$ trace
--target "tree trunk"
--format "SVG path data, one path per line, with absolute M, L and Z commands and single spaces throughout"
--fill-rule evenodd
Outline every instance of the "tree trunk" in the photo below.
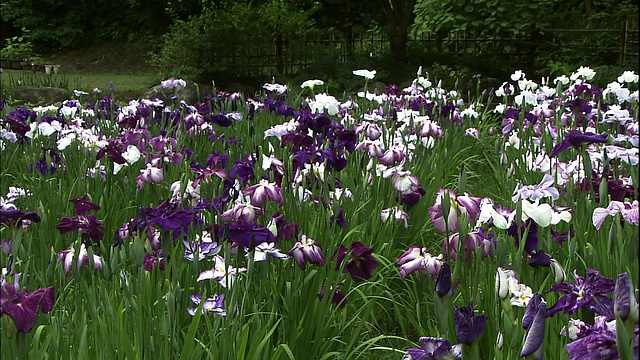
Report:
M 409 27 L 413 18 L 413 11 L 415 6 L 416 0 L 381 0 L 388 26 L 390 51 L 393 58 L 398 65 L 402 65 L 406 64 L 408 32 Z

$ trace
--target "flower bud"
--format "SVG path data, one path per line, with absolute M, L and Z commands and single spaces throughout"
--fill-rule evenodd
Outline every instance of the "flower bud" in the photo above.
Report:
M 566 273 L 562 267 L 555 259 L 551 259 L 550 264 L 551 271 L 554 278 L 555 283 L 558 284 L 564 282 L 566 279 Z
M 497 271 L 496 278 L 496 293 L 500 299 L 500 300 L 504 300 L 508 298 L 510 293 L 509 291 L 508 278 L 509 270 L 504 270 L 503 268 L 499 267 Z

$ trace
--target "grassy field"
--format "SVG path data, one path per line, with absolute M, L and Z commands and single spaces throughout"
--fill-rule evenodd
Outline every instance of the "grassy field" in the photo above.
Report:
M 144 91 L 158 83 L 158 79 L 154 75 L 148 74 L 124 74 L 102 73 L 91 73 L 75 71 L 67 73 L 63 72 L 56 74 L 34 73 L 22 70 L 4 70 L 0 76 L 2 88 L 2 92 L 9 91 L 20 84 L 30 86 L 49 86 L 65 88 L 71 90 L 81 90 L 89 92 L 96 88 L 104 91 L 109 89 L 110 83 L 113 80 L 115 91 Z

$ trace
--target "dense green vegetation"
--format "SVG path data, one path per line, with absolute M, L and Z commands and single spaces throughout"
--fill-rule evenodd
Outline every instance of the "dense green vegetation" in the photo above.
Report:
M 405 78 L 419 65 L 429 66 L 435 64 L 452 68 L 460 78 L 477 73 L 497 78 L 506 76 L 516 68 L 539 74 L 564 74 L 588 62 L 591 67 L 614 66 L 610 73 L 615 74 L 621 72 L 619 41 L 611 39 L 621 34 L 604 31 L 578 32 L 549 32 L 548 29 L 579 30 L 620 30 L 622 20 L 637 20 L 638 6 L 635 1 L 557 0 L 520 1 L 488 0 L 469 2 L 457 0 L 382 0 L 363 2 L 340 0 L 313 1 L 309 0 L 208 1 L 190 0 L 176 2 L 150 1 L 98 1 L 84 2 L 43 0 L 35 1 L 2 1 L 2 45 L 26 45 L 32 53 L 21 55 L 26 58 L 38 58 L 51 52 L 75 49 L 102 43 L 147 40 L 154 43 L 152 63 L 162 76 L 180 76 L 204 83 L 241 81 L 249 77 L 261 82 L 274 76 L 322 73 L 329 79 L 340 79 L 349 74 L 349 69 L 367 67 L 382 70 L 378 80 Z M 450 31 L 468 37 L 527 37 L 519 42 L 479 42 L 471 52 L 448 49 L 446 42 L 452 43 Z M 377 47 L 360 43 L 362 33 L 383 38 L 386 46 Z M 426 34 L 437 39 L 435 49 L 415 41 Z M 344 40 L 339 44 L 326 42 L 330 33 Z M 267 71 L 258 71 L 268 60 L 274 63 Z M 637 56 L 627 58 L 627 62 L 637 62 Z M 518 52 L 519 56 L 502 56 Z

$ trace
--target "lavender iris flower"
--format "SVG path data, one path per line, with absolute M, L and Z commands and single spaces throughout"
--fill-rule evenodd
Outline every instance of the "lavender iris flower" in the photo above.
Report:
M 520 198 L 527 199 L 534 201 L 544 198 L 549 197 L 556 201 L 559 197 L 559 193 L 557 189 L 551 186 L 555 183 L 554 177 L 548 174 L 545 174 L 543 180 L 537 185 L 530 185 L 518 187 L 514 192 L 512 199 L 513 203 L 517 203 Z
M 215 314 L 225 316 L 226 312 L 223 301 L 224 299 L 224 294 L 219 294 L 221 295 L 214 294 L 214 296 L 210 298 L 204 299 L 204 302 L 202 310 L 202 314 Z M 197 307 L 202 301 L 202 295 L 199 294 L 195 295 L 191 295 L 190 299 Z M 197 308 L 187 308 L 187 312 L 191 315 L 195 315 Z
M 52 310 L 54 299 L 54 287 L 42 288 L 29 292 L 25 290 L 19 291 L 16 285 L 7 282 L 3 279 L 0 279 L 0 317 L 7 315 L 13 320 L 17 330 L 20 332 L 26 333 L 30 331 L 36 323 L 38 312 L 48 313 Z

